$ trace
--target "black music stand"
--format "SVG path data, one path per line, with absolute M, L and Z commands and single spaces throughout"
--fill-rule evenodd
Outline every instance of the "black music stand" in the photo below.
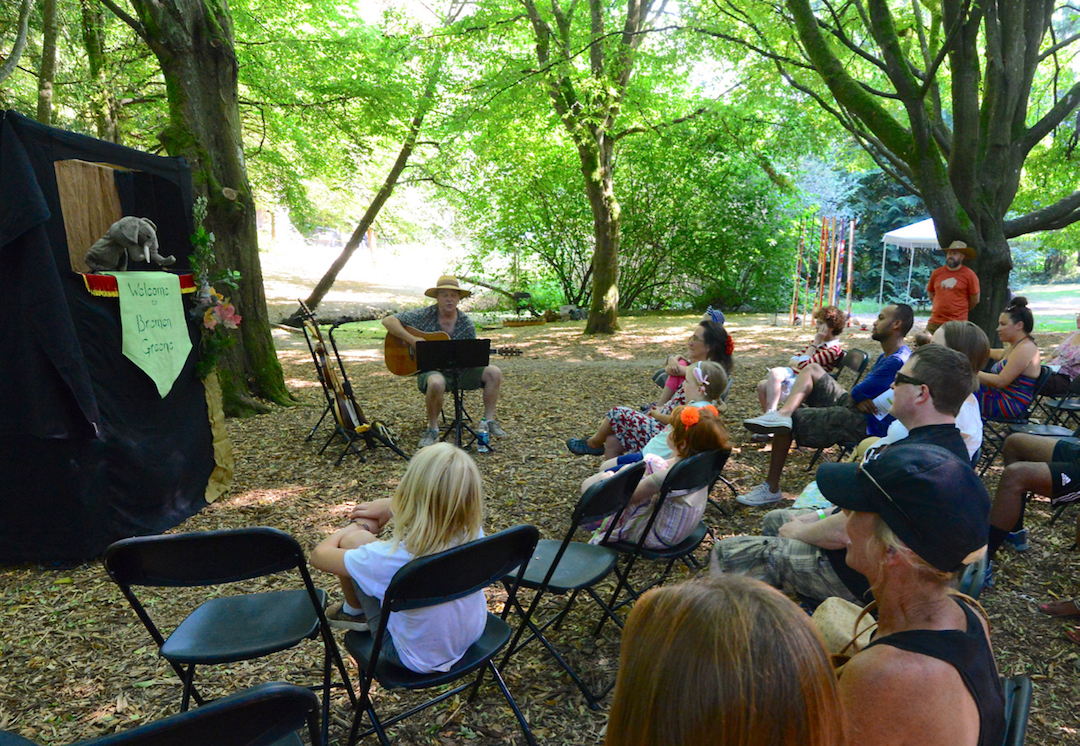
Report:
M 455 442 L 458 447 L 466 447 L 476 441 L 478 433 L 465 423 L 467 416 L 463 403 L 463 393 L 459 386 L 459 374 L 466 369 L 488 367 L 490 359 L 490 339 L 467 339 L 465 340 L 446 340 L 424 341 L 416 343 L 417 368 L 419 372 L 438 371 L 445 377 L 448 390 L 452 393 L 454 401 L 454 419 L 444 430 L 440 437 L 445 440 L 448 433 L 455 431 Z M 466 446 L 462 445 L 463 429 L 471 434 L 472 438 Z

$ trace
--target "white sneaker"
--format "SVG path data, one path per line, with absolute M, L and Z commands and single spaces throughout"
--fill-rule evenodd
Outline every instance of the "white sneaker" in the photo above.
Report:
M 506 437 L 506 433 L 497 420 L 493 419 L 487 421 L 488 431 L 490 435 L 501 438 Z
M 792 426 L 792 418 L 773 411 L 764 414 L 758 417 L 744 420 L 744 427 L 748 430 L 755 433 L 772 433 L 781 430 L 791 430 Z
M 434 444 L 438 440 L 439 432 L 437 428 L 430 428 L 425 431 L 418 444 L 418 450 Z
M 761 506 L 771 504 L 779 501 L 783 499 L 783 495 L 780 491 L 772 492 L 766 483 L 762 483 L 749 492 L 736 497 L 737 502 L 750 506 Z

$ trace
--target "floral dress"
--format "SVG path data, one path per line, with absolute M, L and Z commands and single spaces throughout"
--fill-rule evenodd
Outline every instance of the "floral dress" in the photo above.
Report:
M 664 428 L 664 424 L 635 409 L 629 407 L 619 406 L 609 411 L 606 416 L 614 433 L 626 453 L 640 452 L 651 439 Z M 660 411 L 664 414 L 669 414 L 677 407 L 686 403 L 684 390 L 680 387 L 668 402 L 663 405 Z

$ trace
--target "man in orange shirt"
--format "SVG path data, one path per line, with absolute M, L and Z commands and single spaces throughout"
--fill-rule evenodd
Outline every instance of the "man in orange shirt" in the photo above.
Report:
M 969 311 L 980 301 L 980 284 L 977 276 L 970 268 L 963 266 L 963 259 L 968 258 L 974 259 L 976 253 L 975 249 L 966 245 L 963 241 L 953 241 L 946 250 L 946 264 L 933 271 L 927 287 L 927 293 L 932 303 L 932 313 L 925 330 L 931 334 L 939 327 L 950 320 L 967 320 Z

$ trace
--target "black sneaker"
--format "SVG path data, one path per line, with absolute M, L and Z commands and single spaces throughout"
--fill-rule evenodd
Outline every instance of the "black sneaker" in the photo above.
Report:
M 366 617 L 363 613 L 356 615 L 346 613 L 343 609 L 343 602 L 337 602 L 326 609 L 325 614 L 329 624 L 332 628 L 343 629 L 358 631 L 369 631 L 369 626 Z

